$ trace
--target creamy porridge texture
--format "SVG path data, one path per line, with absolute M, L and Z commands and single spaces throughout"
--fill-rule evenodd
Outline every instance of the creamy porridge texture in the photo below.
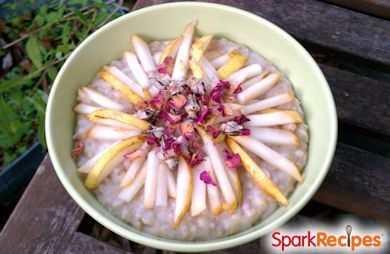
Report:
M 79 89 L 75 109 L 77 117 L 72 155 L 77 163 L 85 184 L 111 213 L 144 232 L 166 238 L 195 241 L 216 239 L 245 230 L 267 217 L 279 206 L 287 206 L 289 196 L 296 185 L 303 181 L 301 173 L 307 161 L 308 128 L 304 121 L 303 112 L 287 77 L 259 54 L 245 46 L 209 35 L 198 37 L 195 32 L 197 22 L 191 22 L 180 37 L 165 41 L 156 41 L 148 44 L 135 34 L 131 36 L 132 50 L 103 68 L 89 85 Z

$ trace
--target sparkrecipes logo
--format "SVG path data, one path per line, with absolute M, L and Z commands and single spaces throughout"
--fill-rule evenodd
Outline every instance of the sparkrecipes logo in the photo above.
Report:
M 309 225 L 301 224 L 297 226 L 285 228 L 281 228 L 265 237 L 267 249 L 272 253 L 278 252 L 287 253 L 297 252 L 302 253 L 306 251 L 311 253 L 316 252 L 322 252 L 326 251 L 328 253 L 336 252 L 353 253 L 364 253 L 369 252 L 384 253 L 388 246 L 388 237 L 384 228 L 376 228 L 363 226 L 359 223 L 350 223 L 342 223 L 334 226 L 318 224 L 314 225 Z

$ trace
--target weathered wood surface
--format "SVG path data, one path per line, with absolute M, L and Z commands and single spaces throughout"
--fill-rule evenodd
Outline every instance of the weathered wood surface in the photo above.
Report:
M 71 240 L 72 236 L 71 232 L 75 232 L 84 214 L 82 210 L 71 198 L 66 192 L 56 175 L 48 155 L 37 171 L 35 175 L 5 226 L 0 234 L 0 253 L 4 254 L 27 253 L 58 253 L 67 247 L 67 243 Z
M 322 1 L 327 2 L 335 4 L 341 6 L 359 11 L 365 13 L 385 18 L 390 19 L 390 1 L 388 0 L 352 0 L 354 1 L 348 0 L 324 0 Z
M 300 40 L 310 42 L 327 48 L 341 51 L 389 66 L 390 64 L 390 21 L 374 17 L 333 5 L 318 1 L 296 0 L 289 1 L 267 0 L 249 1 L 239 0 L 213 0 L 206 2 L 211 2 L 224 4 L 240 8 L 254 13 L 273 22 Z M 135 5 L 136 9 L 156 4 L 168 2 L 173 2 L 168 0 L 140 0 Z
M 84 213 L 66 193 L 54 172 L 49 157 L 42 164 L 0 235 L 1 253 L 129 253 L 77 231 Z M 348 53 L 386 66 L 390 64 L 390 34 L 388 21 L 380 19 L 321 2 L 300 0 L 290 1 L 265 0 L 257 1 L 243 1 L 221 0 L 216 2 L 223 3 L 251 11 L 274 22 L 302 41 L 306 41 L 329 49 Z M 344 144 L 339 142 L 332 167 L 323 184 L 314 199 L 325 204 L 342 209 L 349 212 L 383 220 L 389 222 L 390 207 L 389 178 L 390 159 L 379 155 Z M 340 121 L 388 136 L 390 132 L 389 110 L 389 84 L 349 72 L 325 65 L 321 65 L 333 91 Z M 235 248 L 216 252 L 221 254 L 236 253 L 263 253 L 259 240 Z M 165 2 L 160 0 L 139 0 L 134 8 L 139 8 L 154 4 Z

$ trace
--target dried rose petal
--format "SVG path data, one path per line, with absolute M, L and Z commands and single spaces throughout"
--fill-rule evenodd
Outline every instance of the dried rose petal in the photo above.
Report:
M 224 150 L 225 156 L 225 164 L 229 169 L 233 169 L 238 168 L 241 164 L 241 159 L 239 154 L 235 153 L 234 154 L 227 150 Z
M 205 106 L 204 105 L 200 114 L 197 119 L 197 122 L 202 123 L 204 123 L 206 119 L 207 116 L 210 112 L 209 108 Z
M 71 156 L 74 158 L 76 158 L 80 157 L 84 150 L 84 145 L 83 141 L 79 140 L 76 140 L 74 143 L 73 148 L 71 152 Z
M 220 80 L 220 83 L 224 89 L 230 89 L 231 85 L 229 81 L 226 81 Z
M 218 186 L 217 185 L 213 179 L 211 177 L 207 171 L 205 170 L 206 171 L 202 171 L 200 175 L 200 180 L 201 180 L 206 184 L 210 184 L 214 186 Z
M 171 114 L 163 110 L 159 112 L 161 113 L 159 114 L 161 118 L 167 122 L 169 122 L 170 124 L 174 124 L 178 123 L 181 119 L 181 117 L 182 116 L 178 115 Z
M 163 61 L 158 67 L 157 71 L 161 74 L 166 74 L 171 75 L 173 71 L 174 63 L 173 58 L 171 56 L 167 56 Z
M 239 133 L 240 136 L 245 136 L 250 135 L 250 129 L 244 128 L 240 131 L 240 135 Z
M 174 96 L 169 100 L 168 104 L 169 108 L 173 109 L 177 111 L 184 107 L 184 106 L 187 102 L 187 101 L 186 97 L 180 94 Z
M 237 122 L 236 123 L 241 125 L 242 124 L 246 122 L 250 121 L 246 116 L 241 114 L 242 115 L 236 116 L 234 117 L 233 121 Z
M 206 126 L 206 131 L 210 134 L 211 134 L 214 139 L 215 139 L 222 134 L 222 130 L 220 129 L 216 129 L 210 125 Z
M 200 164 L 204 159 L 201 153 L 201 152 L 198 151 L 198 152 L 193 153 L 191 159 L 189 163 L 190 167 L 193 168 Z
M 152 145 L 156 144 L 158 147 L 160 144 L 158 138 L 154 136 L 146 136 L 146 140 L 147 144 Z
M 224 87 L 222 85 L 218 85 L 216 86 L 211 90 L 210 94 L 210 98 L 214 100 L 215 101 L 220 103 L 223 95 Z
M 242 88 L 241 85 L 239 85 L 234 89 L 233 94 L 240 94 L 238 93 L 242 92 Z
M 193 137 L 194 133 L 194 127 L 192 122 L 187 122 L 189 123 L 182 123 L 180 126 L 180 131 L 183 136 L 188 139 L 191 139 Z
M 148 103 L 149 107 L 156 109 L 160 109 L 162 106 L 164 102 L 163 94 L 161 92 L 159 93 L 151 99 Z

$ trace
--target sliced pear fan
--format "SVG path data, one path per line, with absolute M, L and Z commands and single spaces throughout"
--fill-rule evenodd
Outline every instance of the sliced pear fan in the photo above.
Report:
M 280 203 L 285 206 L 287 206 L 288 202 L 286 198 L 272 181 L 254 161 L 250 157 L 240 145 L 235 142 L 232 138 L 228 137 L 226 140 L 227 143 L 232 152 L 240 155 L 241 161 L 244 167 L 249 173 L 262 190 L 264 190 L 267 194 L 271 196 Z
M 238 49 L 238 47 L 234 47 L 234 48 L 230 50 L 230 51 L 215 58 L 211 60 L 210 61 L 210 62 L 214 68 L 218 69 L 219 68 L 227 63 L 228 63 L 231 58 L 230 53 Z
M 199 62 L 207 48 L 211 41 L 212 41 L 213 37 L 212 35 L 207 35 L 203 36 L 197 40 L 192 44 L 192 48 L 191 55 L 193 59 L 197 62 Z
M 80 103 L 75 106 L 74 111 L 79 114 L 89 114 L 97 110 L 102 109 L 101 107 L 97 107 L 82 103 Z
M 148 90 L 144 89 L 138 84 L 128 76 L 115 66 L 105 66 L 103 69 L 111 74 L 124 83 L 134 91 L 138 96 L 142 97 L 145 101 L 149 101 L 152 97 Z
M 238 204 L 238 205 L 241 204 L 242 200 L 242 190 L 241 185 L 240 178 L 238 174 L 237 169 L 227 169 L 226 171 L 232 185 L 237 198 Z
M 239 103 L 244 104 L 258 97 L 263 94 L 279 82 L 280 78 L 280 74 L 278 73 L 271 73 L 263 79 L 258 82 L 245 89 L 237 95 L 237 100 L 238 98 Z
M 138 36 L 134 34 L 131 37 L 131 42 L 139 59 L 144 70 L 149 73 L 155 73 L 156 69 L 148 44 Z
M 219 185 L 226 204 L 228 205 L 231 211 L 235 211 L 237 206 L 237 199 L 234 192 L 233 188 L 227 175 L 225 167 L 222 159 L 211 137 L 200 127 L 195 127 L 201 136 L 204 144 L 205 151 L 210 158 L 218 184 Z
M 168 182 L 168 193 L 169 197 L 174 198 L 176 198 L 177 194 L 177 192 L 176 187 L 177 187 L 175 179 L 173 174 L 171 170 L 168 170 L 167 174 Z
M 202 163 L 192 170 L 193 178 L 193 185 L 194 183 L 191 201 L 191 206 L 190 213 L 191 211 L 191 216 L 195 216 L 198 215 L 207 209 L 206 202 L 206 185 L 200 178 L 200 176 L 203 170 L 205 170 L 206 167 L 203 161 Z
M 87 96 L 89 100 L 94 103 L 100 107 L 111 109 L 119 111 L 123 111 L 126 109 L 122 105 L 111 99 L 99 92 L 93 89 L 87 87 L 84 87 L 80 88 L 78 93 L 84 93 L 86 98 Z
M 263 127 L 280 125 L 294 123 L 302 123 L 303 121 L 298 112 L 294 111 L 286 111 L 281 110 L 277 111 L 273 111 L 269 113 L 260 114 L 247 116 L 250 121 L 243 124 L 247 127 Z
M 298 146 L 299 144 L 299 140 L 297 136 L 291 131 L 281 129 L 269 128 L 255 127 L 251 127 L 250 130 L 251 136 L 266 144 L 281 145 L 289 145 Z
M 125 123 L 136 127 L 140 129 L 141 130 L 148 130 L 151 125 L 149 122 L 145 121 L 133 116 L 122 112 L 112 110 L 108 110 L 104 109 L 103 110 L 99 110 L 95 111 L 92 113 L 87 115 L 87 118 L 92 121 L 95 119 L 110 119 Z
M 94 165 L 103 154 L 104 154 L 110 149 L 115 146 L 122 141 L 118 140 L 107 147 L 100 152 L 95 155 L 91 158 L 87 160 L 84 164 L 77 169 L 79 173 L 89 173 L 92 168 Z
M 99 73 L 99 76 L 111 86 L 122 94 L 122 96 L 129 100 L 134 106 L 143 106 L 145 105 L 145 101 L 137 94 L 130 88 L 124 83 L 122 81 L 115 77 L 110 73 L 104 70 Z
M 191 200 L 193 188 L 193 182 L 191 169 L 188 164 L 182 156 L 179 156 L 179 162 L 177 172 L 177 190 L 181 190 L 177 192 L 175 208 L 173 228 L 176 229 L 179 225 L 185 215 L 190 207 Z
M 168 204 L 168 170 L 169 170 L 166 164 L 164 162 L 159 164 L 158 171 L 157 189 L 156 198 L 156 206 L 167 206 Z
M 149 78 L 143 69 L 138 60 L 136 55 L 132 52 L 125 52 L 124 55 L 126 62 L 137 82 L 142 88 L 147 89 L 149 88 L 150 84 Z
M 294 100 L 294 96 L 290 93 L 284 93 L 272 97 L 261 100 L 251 104 L 247 105 L 240 109 L 241 113 L 247 115 L 247 114 L 251 114 L 255 112 L 278 106 L 291 102 Z
M 116 165 L 114 165 L 116 161 L 114 159 L 117 155 L 122 153 L 127 152 L 131 149 L 135 148 L 141 144 L 145 140 L 141 137 L 137 136 L 123 141 L 112 147 L 101 156 L 97 161 L 88 174 L 85 182 L 85 186 L 89 189 L 93 189 L 97 187 L 99 183 L 103 180 L 105 176 L 107 176 Z M 121 157 L 123 158 L 123 156 L 118 156 Z
M 144 194 L 144 207 L 147 209 L 154 208 L 155 206 L 157 187 L 158 168 L 159 168 L 160 161 L 157 156 L 156 151 L 152 150 L 148 155 L 148 158 L 147 163 L 148 161 L 147 172 L 145 181 Z
M 137 130 L 132 130 L 116 128 L 106 126 L 102 125 L 95 125 L 88 130 L 87 134 L 87 138 L 101 140 L 121 140 L 130 138 L 141 134 L 141 131 Z
M 118 196 L 118 198 L 127 202 L 130 202 L 145 184 L 145 177 L 146 179 L 147 166 L 148 164 L 146 160 L 141 167 L 141 169 L 137 174 L 133 182 L 121 190 L 121 191 Z
M 108 126 L 111 126 L 117 128 L 125 129 L 130 130 L 134 130 L 138 129 L 138 128 L 132 125 L 121 122 L 116 120 L 105 118 L 100 118 L 90 117 L 87 119 L 96 124 Z M 94 113 L 93 112 L 89 113 L 90 114 Z
M 215 186 L 211 184 L 206 185 L 207 191 L 207 195 L 208 203 L 210 207 L 210 209 L 213 215 L 217 216 L 221 213 L 223 212 L 223 208 L 219 190 L 218 186 Z M 217 182 L 216 179 L 212 165 L 209 157 L 205 157 L 204 163 L 205 167 L 206 168 L 209 175 L 214 182 Z
M 240 84 L 245 80 L 254 76 L 259 75 L 262 71 L 262 67 L 258 64 L 252 64 L 250 65 L 245 67 L 230 75 L 228 79 L 226 80 L 228 81 L 232 84 L 236 84 L 234 85 Z
M 229 53 L 230 60 L 225 64 L 218 69 L 217 72 L 220 79 L 223 80 L 227 79 L 230 75 L 234 73 L 240 69 L 245 65 L 247 61 L 247 57 L 241 54 L 237 49 Z
M 185 79 L 188 68 L 189 62 L 189 56 L 193 35 L 197 22 L 198 21 L 192 21 L 186 28 L 182 36 L 183 39 L 178 50 L 174 67 L 172 75 L 172 79 L 175 80 L 183 80 Z
M 142 151 L 139 157 L 132 160 L 129 167 L 124 176 L 121 182 L 120 186 L 123 187 L 127 186 L 128 185 L 133 181 L 145 160 L 150 149 L 150 146 L 146 143 L 144 143 L 139 149 Z
M 241 84 L 241 88 L 244 89 L 246 89 L 262 80 L 266 76 L 270 73 L 268 72 L 263 72 L 263 73 L 247 80 Z
M 199 63 L 199 64 L 203 71 L 205 75 L 210 81 L 215 83 L 219 81 L 219 79 L 218 74 L 216 70 L 211 64 L 205 57 L 202 57 Z
M 247 136 L 235 136 L 230 138 L 233 139 L 249 151 L 255 154 L 271 165 L 283 171 L 292 177 L 299 182 L 301 182 L 302 178 L 298 169 L 295 164 L 286 158 L 276 151 L 270 148 L 259 141 L 251 137 Z

